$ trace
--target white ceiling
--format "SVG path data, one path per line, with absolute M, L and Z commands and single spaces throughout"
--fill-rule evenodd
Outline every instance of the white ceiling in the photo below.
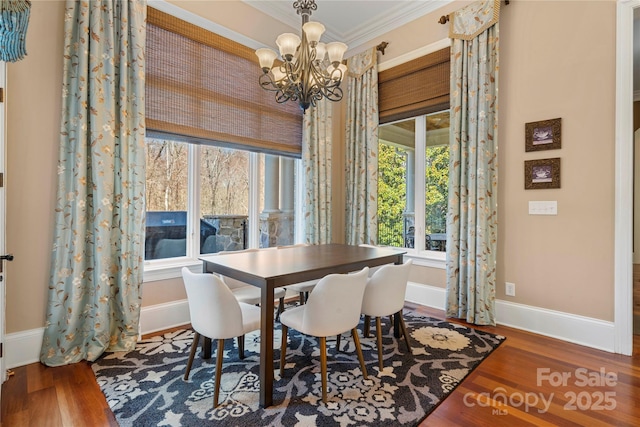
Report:
M 385 33 L 401 26 L 451 2 L 451 0 L 316 0 L 317 10 L 312 12 L 310 20 L 320 22 L 325 25 L 326 31 L 322 38 L 324 42 L 341 41 L 347 44 L 351 50 Z M 278 20 L 294 28 L 301 27 L 301 18 L 293 7 L 294 0 L 241 0 L 245 3 Z

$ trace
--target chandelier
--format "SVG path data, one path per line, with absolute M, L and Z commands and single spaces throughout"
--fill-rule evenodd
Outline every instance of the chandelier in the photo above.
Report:
M 299 0 L 294 2 L 293 6 L 302 17 L 302 39 L 293 33 L 283 33 L 276 39 L 282 62 L 273 66 L 277 57 L 277 53 L 271 49 L 263 48 L 256 50 L 263 73 L 259 78 L 259 84 L 263 89 L 275 92 L 275 98 L 278 103 L 283 103 L 287 101 L 296 101 L 305 112 L 310 105 L 315 106 L 317 101 L 325 98 L 331 101 L 338 101 L 342 99 L 343 93 L 340 85 L 347 68 L 342 62 L 343 56 L 348 46 L 342 42 L 323 43 L 319 41 L 326 28 L 321 23 L 309 21 L 312 10 L 318 9 L 315 0 Z

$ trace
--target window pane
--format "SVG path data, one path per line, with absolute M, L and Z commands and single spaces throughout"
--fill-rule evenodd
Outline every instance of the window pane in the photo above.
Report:
M 152 139 L 146 139 L 146 200 L 147 206 L 145 248 L 145 260 L 186 256 L 187 197 L 188 171 L 188 144 L 168 140 Z
M 249 152 L 220 147 L 202 146 L 200 160 L 201 164 L 200 223 L 200 253 L 212 253 L 222 251 L 239 250 L 247 247 L 247 239 L 249 188 Z
M 426 196 L 425 217 L 426 250 L 446 251 L 446 219 L 448 198 L 449 136 L 449 110 L 427 116 L 426 134 L 425 185 Z
M 380 126 L 379 139 L 378 221 L 378 245 L 401 247 L 413 247 L 414 211 L 414 195 L 413 186 L 414 178 L 415 128 L 415 119 Z

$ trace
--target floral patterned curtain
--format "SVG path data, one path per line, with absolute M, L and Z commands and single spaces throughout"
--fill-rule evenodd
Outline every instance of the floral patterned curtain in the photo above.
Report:
M 324 99 L 316 102 L 316 106 L 311 106 L 304 115 L 303 130 L 302 158 L 305 175 L 305 201 L 304 212 L 306 243 L 313 244 L 324 244 L 331 243 L 332 231 L 331 201 L 332 123 L 332 107 L 329 102 Z
M 97 359 L 105 350 L 116 351 L 133 349 L 137 340 L 141 298 L 141 286 L 143 270 L 145 205 L 144 107 L 145 39 L 146 1 L 126 0 L 79 1 L 68 0 L 65 15 L 65 37 L 61 128 L 55 225 L 47 319 L 40 359 L 43 363 L 52 366 Z
M 346 133 L 346 223 L 346 244 L 377 244 L 377 190 L 378 168 L 378 130 L 379 126 L 377 54 L 376 47 L 348 59 L 347 63 L 348 71 Z
M 499 31 L 498 24 L 499 0 L 489 0 L 474 3 L 450 15 L 452 43 L 451 54 L 451 103 L 449 183 L 449 196 L 447 222 L 447 271 L 446 308 L 447 316 L 461 318 L 468 322 L 483 325 L 494 325 L 496 270 L 497 226 L 498 75 Z

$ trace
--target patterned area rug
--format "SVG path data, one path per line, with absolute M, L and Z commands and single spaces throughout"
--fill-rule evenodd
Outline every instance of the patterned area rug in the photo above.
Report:
M 405 320 L 413 349 L 413 356 L 408 355 L 404 341 L 395 339 L 388 325 L 383 324 L 384 370 L 379 372 L 373 326 L 370 338 L 360 338 L 369 377 L 363 380 L 351 334 L 343 334 L 340 353 L 335 349 L 335 339 L 328 340 L 328 403 L 324 404 L 321 399 L 319 352 L 316 339 L 290 331 L 285 377 L 279 377 L 280 324 L 276 323 L 274 354 L 275 358 L 274 406 L 265 409 L 259 408 L 259 333 L 247 334 L 245 344 L 245 360 L 239 359 L 235 340 L 226 340 L 220 394 L 220 407 L 212 409 L 216 350 L 210 360 L 203 360 L 198 349 L 188 383 L 183 380 L 193 331 L 181 330 L 141 341 L 134 352 L 108 353 L 91 365 L 98 383 L 121 426 L 194 426 L 199 425 L 234 426 L 328 426 L 373 425 L 378 426 L 417 425 L 485 358 L 504 341 L 503 337 L 415 314 L 405 308 Z

